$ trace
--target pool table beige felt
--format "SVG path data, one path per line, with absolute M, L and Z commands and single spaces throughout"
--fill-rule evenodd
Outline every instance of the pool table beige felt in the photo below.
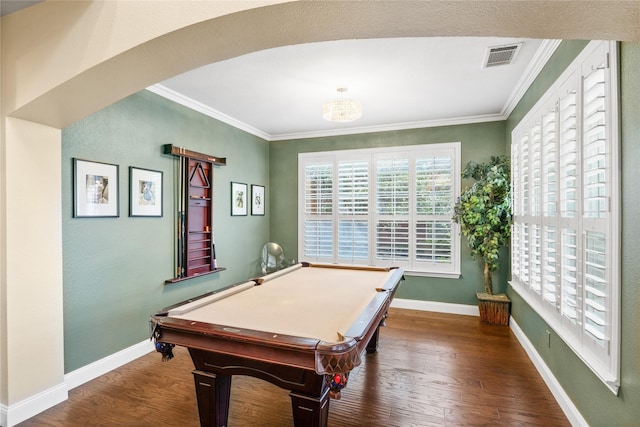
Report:
M 263 277 L 253 279 L 166 309 L 151 317 L 155 341 L 188 347 L 196 369 L 194 373 L 202 426 L 226 426 L 232 375 L 247 375 L 263 379 L 291 391 L 295 426 L 326 426 L 330 396 L 339 398 L 341 389 L 346 386 L 349 372 L 360 364 L 363 351 L 376 352 L 378 329 L 384 320 L 389 304 L 403 276 L 402 269 L 302 263 Z

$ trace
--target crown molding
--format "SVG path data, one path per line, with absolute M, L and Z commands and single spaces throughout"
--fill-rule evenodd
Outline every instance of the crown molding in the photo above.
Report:
M 271 135 L 270 141 L 275 141 L 314 138 L 334 136 L 381 132 L 424 128 L 470 124 L 505 120 L 504 116 L 500 114 L 493 114 L 491 115 L 467 116 L 463 117 L 400 123 L 359 127 L 318 131 Z
M 559 45 L 562 40 L 544 40 L 505 104 L 500 113 L 488 115 L 469 116 L 443 119 L 358 127 L 306 132 L 282 134 L 269 134 L 221 112 L 159 84 L 152 85 L 145 89 L 179 104 L 270 142 L 275 141 L 302 139 L 381 132 L 469 124 L 506 120 L 513 111 L 535 79 L 539 74 Z
M 234 118 L 184 95 L 181 94 L 160 84 L 156 84 L 145 88 L 149 91 L 179 104 L 210 117 L 263 139 L 270 142 L 272 136 L 260 130 Z
M 562 40 L 543 40 L 534 57 L 526 69 L 504 106 L 501 114 L 507 119 L 513 111 L 531 85 L 542 70 L 552 55 L 560 44 Z

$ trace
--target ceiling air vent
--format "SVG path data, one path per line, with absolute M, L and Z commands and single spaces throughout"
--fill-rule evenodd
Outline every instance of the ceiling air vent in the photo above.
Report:
M 514 59 L 522 44 L 521 42 L 517 44 L 502 46 L 491 47 L 488 49 L 484 65 L 485 68 L 494 66 L 510 64 Z

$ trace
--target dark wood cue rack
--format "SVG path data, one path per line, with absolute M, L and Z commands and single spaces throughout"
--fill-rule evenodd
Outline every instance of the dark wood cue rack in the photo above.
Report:
M 221 271 L 226 269 L 217 266 L 215 250 L 215 242 L 213 226 L 213 165 L 226 166 L 226 158 L 215 157 L 167 144 L 163 148 L 163 154 L 170 154 L 178 157 L 179 163 L 177 178 L 177 194 L 175 198 L 177 206 L 177 256 L 176 277 L 165 281 L 165 283 L 173 283 L 196 277 Z

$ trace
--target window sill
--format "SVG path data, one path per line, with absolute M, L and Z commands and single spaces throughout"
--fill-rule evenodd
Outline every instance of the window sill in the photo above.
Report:
M 405 270 L 404 273 L 406 276 L 425 277 L 441 278 L 454 279 L 460 279 L 462 274 L 458 273 L 431 272 L 421 271 Z

